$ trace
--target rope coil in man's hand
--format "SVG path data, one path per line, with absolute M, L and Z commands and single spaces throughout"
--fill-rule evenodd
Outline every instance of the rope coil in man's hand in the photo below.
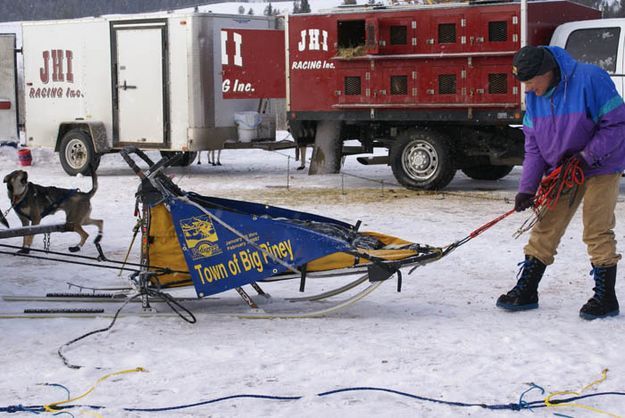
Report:
M 581 163 L 577 157 L 574 156 L 567 159 L 547 176 L 543 178 L 534 199 L 532 207 L 533 213 L 531 217 L 526 220 L 516 232 L 514 236 L 517 238 L 522 234 L 530 229 L 539 221 L 543 218 L 547 211 L 553 209 L 558 203 L 562 195 L 569 194 L 569 205 L 572 205 L 577 195 L 579 187 L 583 185 L 585 178 Z

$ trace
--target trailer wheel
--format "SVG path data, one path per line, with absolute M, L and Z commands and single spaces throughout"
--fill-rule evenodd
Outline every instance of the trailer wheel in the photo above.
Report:
M 465 175 L 473 179 L 480 180 L 498 180 L 508 175 L 512 170 L 515 166 L 505 165 L 479 165 L 481 166 L 476 166 L 465 168 L 461 170 Z
M 160 153 L 162 157 L 166 157 L 168 158 L 172 157 L 177 154 L 181 153 L 183 154 L 182 158 L 173 166 L 185 167 L 191 165 L 196 158 L 198 153 L 196 152 L 189 152 L 167 151 L 161 151 Z
M 80 129 L 72 129 L 63 136 L 59 149 L 59 156 L 62 167 L 67 174 L 74 176 L 78 174 L 91 175 L 91 169 L 96 170 L 100 162 L 100 155 L 95 152 L 91 136 L 86 132 Z
M 456 170 L 453 163 L 450 150 L 445 136 L 438 132 L 429 130 L 408 130 L 399 136 L 396 143 L 392 147 L 390 153 L 390 162 L 395 178 L 406 188 L 418 190 L 436 190 L 441 189 L 448 185 L 454 177 Z

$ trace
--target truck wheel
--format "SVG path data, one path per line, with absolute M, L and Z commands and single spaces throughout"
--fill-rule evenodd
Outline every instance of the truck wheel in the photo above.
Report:
M 409 130 L 400 135 L 390 151 L 390 163 L 395 177 L 401 185 L 407 188 L 417 190 L 423 189 L 428 190 L 436 190 L 441 189 L 448 185 L 454 177 L 456 170 L 453 164 L 448 144 L 445 136 L 438 132 L 429 130 Z
M 74 176 L 78 174 L 91 175 L 91 169 L 96 170 L 100 162 L 100 156 L 95 152 L 91 136 L 86 132 L 80 129 L 72 129 L 63 136 L 59 150 L 59 156 L 62 167 L 67 174 Z
M 173 166 L 185 167 L 191 165 L 196 158 L 198 153 L 196 152 L 188 152 L 168 151 L 161 151 L 160 153 L 162 157 L 166 157 L 170 158 L 177 154 L 181 153 L 183 154 L 182 158 Z
M 497 180 L 502 178 L 508 175 L 512 170 L 515 166 L 505 165 L 482 165 L 473 167 L 463 168 L 461 171 L 467 176 L 473 179 L 480 180 Z

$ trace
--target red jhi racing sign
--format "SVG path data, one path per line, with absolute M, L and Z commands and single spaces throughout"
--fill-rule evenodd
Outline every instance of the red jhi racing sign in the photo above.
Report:
M 33 85 L 29 85 L 27 93 L 30 98 L 40 99 L 71 98 L 78 98 L 84 96 L 83 92 L 74 85 L 74 55 L 73 50 L 51 49 L 42 51 L 41 56 L 41 66 L 39 70 L 39 83 Z
M 223 98 L 228 99 L 257 98 L 282 98 L 286 97 L 285 76 L 285 49 L 284 32 L 279 30 L 262 30 L 222 29 L 221 34 L 222 88 Z

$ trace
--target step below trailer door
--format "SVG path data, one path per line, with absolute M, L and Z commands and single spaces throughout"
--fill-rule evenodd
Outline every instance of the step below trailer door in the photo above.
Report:
M 168 103 L 166 46 L 167 28 L 165 20 L 133 21 L 115 22 L 111 24 L 112 36 L 113 86 L 113 133 L 115 147 L 131 144 L 147 147 L 168 147 Z
M 15 34 L 0 34 L 0 141 L 19 141 L 17 112 L 16 89 Z

